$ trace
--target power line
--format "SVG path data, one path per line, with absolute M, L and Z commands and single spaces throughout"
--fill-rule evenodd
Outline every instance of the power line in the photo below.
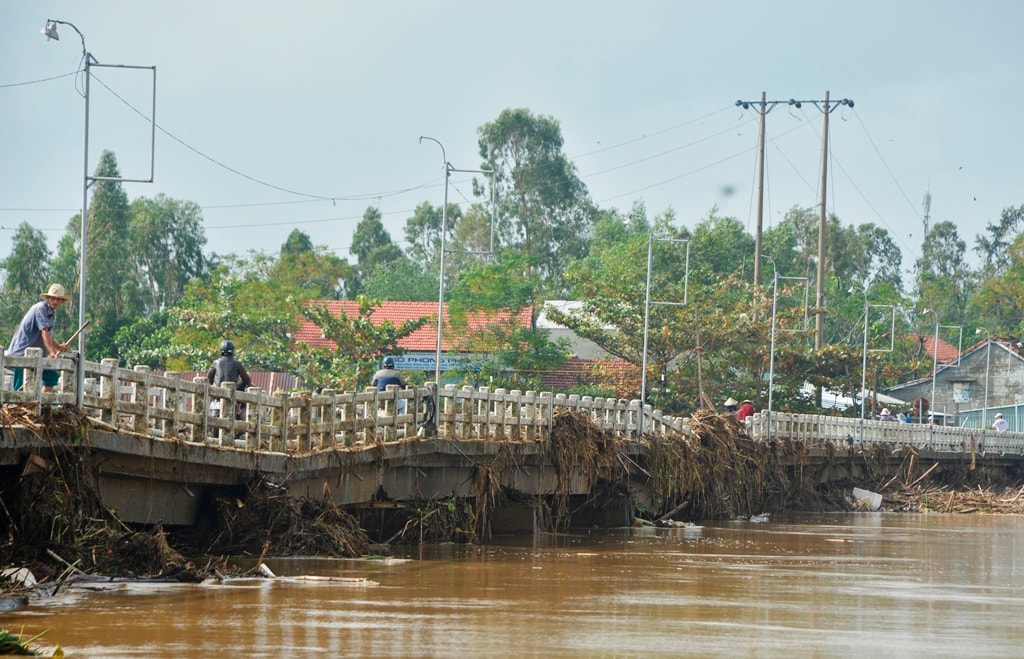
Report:
M 37 84 L 59 79 L 75 75 L 81 72 L 81 68 L 74 71 L 66 73 L 29 81 L 10 83 L 0 84 L 0 88 L 10 88 Z

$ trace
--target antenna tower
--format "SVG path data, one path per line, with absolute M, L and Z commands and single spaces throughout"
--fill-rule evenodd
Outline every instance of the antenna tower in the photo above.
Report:
M 925 192 L 922 205 L 924 212 L 923 220 L 924 228 L 924 238 L 927 238 L 929 228 L 930 212 L 932 196 L 931 196 L 930 189 Z

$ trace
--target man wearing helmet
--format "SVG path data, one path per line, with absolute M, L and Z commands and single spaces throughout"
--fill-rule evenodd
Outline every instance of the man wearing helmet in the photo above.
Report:
M 384 358 L 381 369 L 376 372 L 372 378 L 371 385 L 375 387 L 380 391 L 385 391 L 388 385 L 397 385 L 401 388 L 407 387 L 407 381 L 404 375 L 399 371 L 395 369 L 395 361 L 394 357 L 388 356 Z
M 375 373 L 371 381 L 371 386 L 376 387 L 378 391 L 386 391 L 388 385 L 396 385 L 400 388 L 406 388 L 407 381 L 404 375 L 399 371 L 395 369 L 395 359 L 391 356 L 386 356 L 382 363 L 382 368 Z M 405 400 L 398 400 L 397 410 L 399 414 L 405 414 Z
M 232 341 L 226 340 L 220 344 L 220 358 L 215 360 L 207 375 L 209 383 L 218 386 L 226 382 L 234 382 L 238 391 L 243 391 L 252 384 L 251 378 L 241 362 L 234 357 L 234 345 Z M 240 403 L 236 408 L 236 419 L 242 419 L 244 409 Z

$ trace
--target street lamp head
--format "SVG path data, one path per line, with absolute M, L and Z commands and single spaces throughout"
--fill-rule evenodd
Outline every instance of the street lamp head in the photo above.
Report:
M 44 27 L 40 32 L 46 36 L 47 40 L 59 40 L 59 36 L 57 30 L 57 22 L 53 20 L 48 19 Z

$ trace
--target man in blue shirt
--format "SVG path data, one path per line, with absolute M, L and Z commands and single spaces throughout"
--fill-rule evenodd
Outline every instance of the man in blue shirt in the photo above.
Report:
M 52 335 L 56 310 L 64 303 L 71 300 L 63 286 L 59 284 L 52 284 L 46 293 L 41 294 L 42 301 L 35 304 L 26 312 L 6 353 L 12 356 L 23 356 L 27 348 L 36 347 L 43 349 L 47 356 L 54 358 L 68 349 L 68 344 L 58 344 Z M 42 376 L 44 392 L 52 391 L 54 386 L 59 382 L 59 371 L 44 370 Z M 22 389 L 24 382 L 24 372 L 22 368 L 15 368 L 12 389 L 16 391 Z
M 382 365 L 383 368 L 377 371 L 372 378 L 371 385 L 377 388 L 381 392 L 386 391 L 388 385 L 395 385 L 403 389 L 407 387 L 407 381 L 405 376 L 399 371 L 395 369 L 395 358 L 388 356 L 384 358 Z M 398 414 L 405 414 L 406 402 L 403 398 L 397 401 L 397 410 Z

